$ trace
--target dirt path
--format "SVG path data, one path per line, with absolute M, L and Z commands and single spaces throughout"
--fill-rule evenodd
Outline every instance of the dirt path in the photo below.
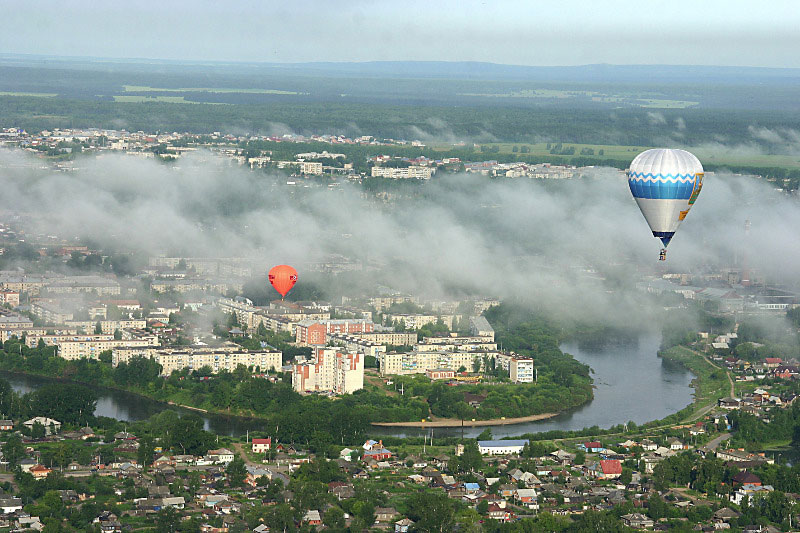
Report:
M 523 417 L 499 419 L 481 420 L 439 419 L 435 419 L 422 421 L 404 422 L 372 422 L 372 426 L 387 427 L 420 427 L 418 428 L 433 427 L 471 427 L 509 425 L 542 420 L 554 417 L 559 413 L 542 413 L 544 414 L 532 415 Z
M 241 457 L 247 465 L 254 466 L 263 466 L 262 464 L 254 462 L 249 458 L 244 448 L 244 444 L 240 443 L 232 443 L 235 450 Z

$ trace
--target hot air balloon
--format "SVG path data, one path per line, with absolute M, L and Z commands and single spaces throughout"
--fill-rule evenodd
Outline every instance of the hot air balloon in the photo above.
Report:
M 701 191 L 704 173 L 701 163 L 694 155 L 684 150 L 676 149 L 651 149 L 641 153 L 632 160 L 628 174 L 629 187 L 654 236 L 661 240 L 664 247 L 660 252 L 659 260 L 666 260 L 666 249 L 681 222 L 685 218 Z
M 298 279 L 297 271 L 293 267 L 286 265 L 278 265 L 269 270 L 268 279 L 277 292 L 281 294 L 282 300 L 285 296 L 294 286 Z

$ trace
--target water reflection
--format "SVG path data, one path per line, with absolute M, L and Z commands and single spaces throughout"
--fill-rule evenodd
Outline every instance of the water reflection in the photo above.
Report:
M 573 343 L 565 343 L 561 349 L 593 368 L 596 387 L 594 401 L 572 412 L 545 421 L 491 427 L 495 436 L 509 436 L 553 430 L 573 430 L 596 425 L 603 428 L 632 421 L 638 424 L 662 418 L 687 406 L 692 400 L 691 373 L 679 365 L 660 359 L 656 355 L 660 342 L 660 334 L 643 335 L 637 343 L 620 346 L 608 346 L 600 348 L 583 348 Z M 265 431 L 274 430 L 261 420 L 199 413 L 158 402 L 122 391 L 99 389 L 96 415 L 131 421 L 146 419 L 166 409 L 172 409 L 182 413 L 200 414 L 207 430 L 226 435 L 240 435 L 248 431 Z M 17 392 L 28 392 L 53 381 L 45 378 L 5 373 L 1 373 Z M 424 431 L 405 428 L 382 428 L 375 434 L 394 435 L 421 435 Z M 460 435 L 461 428 L 436 428 L 435 435 Z M 464 428 L 464 435 L 473 437 L 479 434 L 484 428 Z

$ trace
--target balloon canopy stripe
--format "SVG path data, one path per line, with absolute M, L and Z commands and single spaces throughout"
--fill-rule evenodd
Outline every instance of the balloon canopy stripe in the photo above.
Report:
M 691 196 L 694 188 L 694 180 L 683 183 L 651 182 L 632 179 L 629 182 L 630 190 L 635 198 L 658 199 L 684 199 L 688 200 Z
M 630 179 L 635 179 L 647 181 L 670 182 L 679 182 L 694 181 L 696 177 L 696 174 L 677 174 L 649 173 L 630 171 L 628 174 Z

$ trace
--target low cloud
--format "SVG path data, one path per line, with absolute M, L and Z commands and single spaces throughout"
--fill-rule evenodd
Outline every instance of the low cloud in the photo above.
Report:
M 377 266 L 364 290 L 372 290 L 377 281 L 415 293 L 444 296 L 455 291 L 473 291 L 494 296 L 519 298 L 550 311 L 578 318 L 624 323 L 642 315 L 641 294 L 631 290 L 640 275 L 662 266 L 679 271 L 698 271 L 701 267 L 729 265 L 746 250 L 752 266 L 776 280 L 800 276 L 800 210 L 795 202 L 761 180 L 722 174 L 708 175 L 702 195 L 671 244 L 667 265 L 656 262 L 660 243 L 653 238 L 629 191 L 624 174 L 614 169 L 595 168 L 586 178 L 570 180 L 494 180 L 471 174 L 437 176 L 411 196 L 386 206 L 355 185 L 341 183 L 336 190 L 322 187 L 287 186 L 285 177 L 244 170 L 215 155 L 203 152 L 181 159 L 175 167 L 123 154 L 77 160 L 79 171 L 60 173 L 32 169 L 30 156 L 19 152 L 0 151 L 0 181 L 7 208 L 19 214 L 32 214 L 38 230 L 153 254 L 250 257 L 266 266 L 280 263 L 301 264 L 337 254 Z M 743 241 L 744 220 L 752 220 L 750 240 Z

